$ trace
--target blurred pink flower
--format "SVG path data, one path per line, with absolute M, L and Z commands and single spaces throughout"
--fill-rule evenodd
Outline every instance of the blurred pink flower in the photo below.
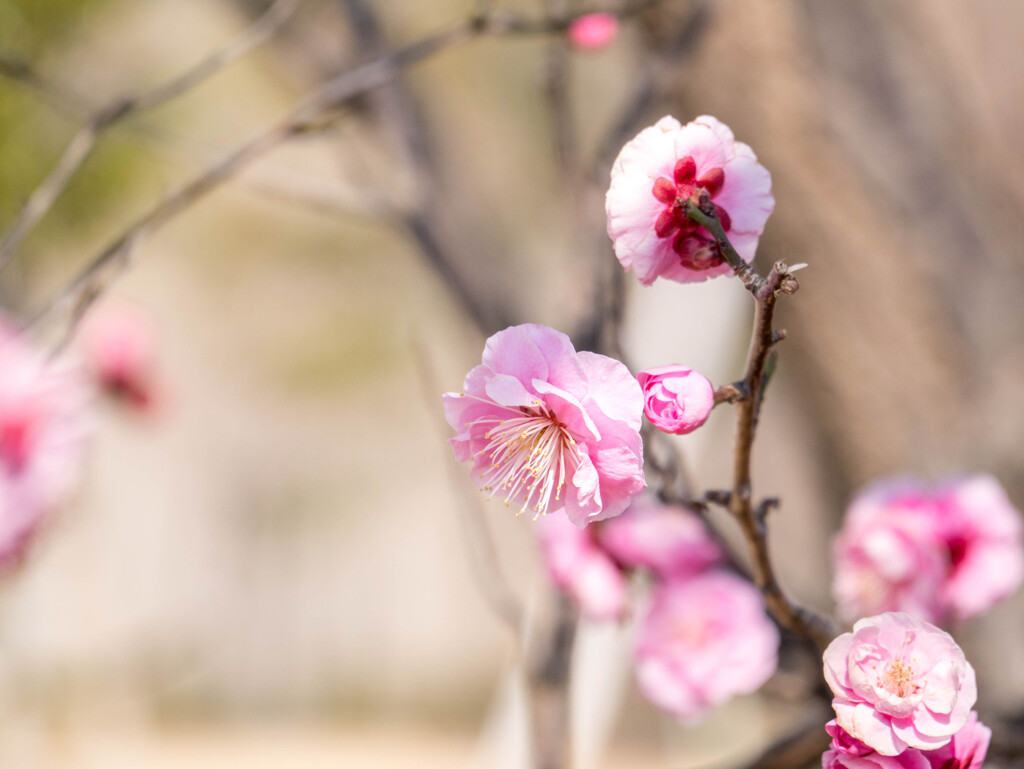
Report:
M 1020 513 L 1013 507 L 1000 484 L 992 476 L 978 475 L 947 483 L 936 491 L 936 515 L 938 531 L 949 565 L 941 596 L 945 608 L 955 619 L 962 620 L 979 614 L 1016 591 L 1024 578 L 1024 546 Z
M 878 483 L 856 497 L 848 510 L 844 526 L 834 542 L 835 574 L 833 589 L 841 614 L 848 619 L 897 609 L 936 623 L 952 618 L 965 619 L 980 613 L 1018 589 L 1024 576 L 1024 550 L 1020 517 L 997 482 L 989 476 L 975 476 L 929 488 L 909 478 Z
M 683 208 L 687 200 L 697 198 L 701 189 L 708 191 L 721 222 L 738 254 L 748 263 L 753 260 L 758 240 L 774 207 L 770 173 L 759 163 L 749 145 L 735 141 L 731 129 L 713 117 L 704 115 L 683 126 L 674 117 L 664 117 L 653 126 L 645 129 L 623 147 L 613 166 L 606 201 L 608 229 L 617 258 L 626 270 L 632 268 L 643 285 L 651 285 L 658 276 L 683 283 L 698 282 L 730 272 L 730 268 L 720 255 L 710 233 L 687 218 Z
M 736 695 L 756 691 L 773 673 L 777 665 L 778 632 L 765 614 L 761 596 L 752 584 L 728 572 L 712 571 L 698 576 L 665 582 L 656 588 L 650 605 L 640 624 L 635 652 L 635 666 L 639 688 L 648 699 L 686 723 L 696 722 L 709 710 Z
M 125 308 L 110 308 L 102 307 L 87 319 L 82 332 L 84 350 L 89 367 L 101 388 L 113 397 L 141 410 L 148 410 L 153 404 L 156 396 L 155 343 L 153 330 L 147 318 L 135 311 Z
M 714 389 L 708 379 L 698 372 L 680 365 L 669 365 L 640 372 L 637 377 L 644 394 L 644 412 L 655 427 L 664 432 L 680 435 L 689 433 L 703 425 L 712 411 L 714 404 Z
M 585 617 L 597 621 L 615 620 L 622 616 L 626 604 L 627 580 L 621 570 L 595 541 L 591 533 L 592 529 L 580 529 L 563 516 L 545 516 L 536 521 L 535 528 L 548 571 L 555 585 L 573 597 Z
M 69 492 L 78 478 L 89 421 L 87 414 L 89 391 L 81 370 L 50 361 L 4 321 L 0 320 L 0 568 L 9 568 L 19 562 L 37 528 Z
M 584 15 L 574 20 L 568 28 L 568 37 L 573 46 L 585 50 L 598 50 L 610 44 L 616 37 L 619 26 L 619 20 L 611 14 L 598 12 Z
M 576 352 L 567 336 L 542 325 L 525 324 L 501 331 L 487 339 L 482 364 L 469 372 L 464 383 L 465 392 L 444 394 L 446 418 L 457 434 L 450 442 L 459 461 L 473 461 L 472 476 L 483 489 L 540 516 L 563 509 L 577 527 L 620 514 L 646 486 L 643 473 L 643 448 L 640 436 L 642 396 L 639 386 L 623 363 L 591 352 Z
M 703 521 L 691 511 L 684 507 L 666 505 L 651 497 L 641 496 L 634 501 L 624 514 L 602 525 L 599 531 L 599 541 L 619 563 L 627 566 L 648 568 L 662 579 L 667 579 L 698 574 L 722 559 L 721 549 L 710 536 Z
M 851 633 L 842 634 L 831 643 L 824 653 L 824 676 L 834 694 L 833 705 L 838 725 L 851 736 L 883 755 L 894 756 L 909 748 L 928 750 L 944 746 L 966 722 L 977 697 L 974 671 L 951 636 L 933 625 L 900 613 L 887 613 L 857 621 Z
M 930 769 L 981 769 L 989 746 L 992 734 L 991 730 L 978 720 L 977 713 L 972 711 L 966 723 L 953 737 L 947 745 L 932 751 L 926 751 L 924 754 L 930 765 Z

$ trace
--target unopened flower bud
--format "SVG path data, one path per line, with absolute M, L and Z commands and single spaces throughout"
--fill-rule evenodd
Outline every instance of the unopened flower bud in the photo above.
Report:
M 680 365 L 670 365 L 642 371 L 637 377 L 644 394 L 644 412 L 653 425 L 664 432 L 680 435 L 690 433 L 705 423 L 714 405 L 714 390 L 708 379 L 698 372 Z

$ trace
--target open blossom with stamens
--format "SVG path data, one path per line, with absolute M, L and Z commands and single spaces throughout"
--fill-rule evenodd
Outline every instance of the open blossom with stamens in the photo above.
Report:
M 552 515 L 538 519 L 535 527 L 548 572 L 555 584 L 574 599 L 584 616 L 596 622 L 619 619 L 625 609 L 627 593 L 627 579 L 620 568 L 600 546 L 591 533 L 593 528 L 579 529 L 563 516 Z
M 977 697 L 975 673 L 952 637 L 935 626 L 901 613 L 887 613 L 857 621 L 851 633 L 842 634 L 831 643 L 824 653 L 824 676 L 834 694 L 833 705 L 838 725 L 850 736 L 883 755 L 894 756 L 909 748 L 931 750 L 946 745 L 965 724 Z
M 929 486 L 912 479 L 883 480 L 858 495 L 847 512 L 845 523 L 834 544 L 836 568 L 833 589 L 842 614 L 850 618 L 896 609 L 935 622 L 973 617 L 1017 590 L 1024 578 L 1024 526 L 999 483 L 990 476 L 978 475 Z
M 760 593 L 752 584 L 728 572 L 713 570 L 700 575 L 665 582 L 658 586 L 640 626 L 635 654 L 635 671 L 640 690 L 651 701 L 685 723 L 697 722 L 710 708 L 723 703 L 735 695 L 755 692 L 773 673 L 777 665 L 778 632 L 766 615 Z
M 37 528 L 69 492 L 78 477 L 88 426 L 87 409 L 90 394 L 80 369 L 47 360 L 44 354 L 33 347 L 16 331 L 0 319 L 0 568 L 9 568 L 19 561 Z
M 643 449 L 640 436 L 642 396 L 639 386 L 624 364 L 602 355 L 576 351 L 566 335 L 542 325 L 526 324 L 508 328 L 487 339 L 482 363 L 467 374 L 463 393 L 444 394 L 446 418 L 457 434 L 450 441 L 458 460 L 472 462 L 472 476 L 483 489 L 538 516 L 564 509 L 570 520 L 578 526 L 620 514 L 646 486 L 643 473 Z
M 651 285 L 658 276 L 683 283 L 703 281 L 730 271 L 710 233 L 686 217 L 685 204 L 706 192 L 714 205 L 715 212 L 736 251 L 748 263 L 753 260 L 758 240 L 774 207 L 770 174 L 758 161 L 750 146 L 736 141 L 730 129 L 714 117 L 704 115 L 683 126 L 675 118 L 667 116 L 642 131 L 622 149 L 613 166 L 606 204 L 608 233 L 613 242 L 616 255 L 625 269 L 632 268 L 643 285 Z

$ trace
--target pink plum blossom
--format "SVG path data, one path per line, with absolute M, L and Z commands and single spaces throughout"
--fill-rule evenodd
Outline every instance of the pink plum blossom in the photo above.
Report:
M 154 332 L 147 318 L 135 311 L 125 308 L 100 308 L 87 320 L 82 332 L 84 350 L 89 367 L 101 388 L 115 398 L 139 410 L 147 410 L 153 405 L 156 394 L 155 353 Z
M 595 541 L 591 528 L 580 529 L 563 516 L 544 516 L 536 522 L 535 527 L 548 572 L 556 586 L 573 597 L 585 617 L 597 621 L 615 620 L 622 616 L 626 604 L 627 580 L 619 567 Z
M 1020 513 L 1013 507 L 1000 484 L 991 476 L 979 475 L 943 484 L 936 492 L 936 514 L 939 535 L 948 557 L 948 569 L 941 596 L 944 606 L 954 618 L 963 620 L 981 613 L 1019 588 L 1024 577 L 1024 546 Z
M 977 697 L 975 673 L 952 637 L 935 626 L 901 613 L 887 613 L 857 621 L 852 632 L 839 635 L 824 652 L 824 676 L 834 694 L 833 705 L 838 726 L 855 739 L 885 756 L 895 756 L 910 748 L 929 750 L 943 746 L 964 726 Z
M 698 372 L 680 365 L 669 365 L 640 372 L 637 377 L 644 394 L 644 412 L 653 425 L 663 432 L 680 435 L 689 433 L 702 426 L 709 416 L 714 406 L 714 389 L 709 380 Z
M 619 26 L 619 20 L 611 14 L 599 12 L 582 15 L 573 21 L 568 28 L 568 37 L 571 44 L 578 49 L 587 50 L 598 50 L 605 47 L 615 39 Z
M 446 418 L 457 434 L 450 441 L 458 460 L 473 462 L 471 475 L 483 489 L 540 516 L 563 509 L 577 527 L 620 514 L 645 487 L 641 434 L 642 394 L 639 386 L 623 363 L 591 352 L 576 352 L 567 336 L 542 325 L 525 324 L 500 331 L 487 340 L 481 365 L 468 372 L 462 393 L 444 394 Z
M 773 673 L 777 665 L 778 631 L 766 616 L 760 593 L 750 583 L 726 571 L 709 571 L 701 575 L 662 583 L 656 588 L 649 607 L 640 624 L 635 652 L 635 667 L 639 688 L 647 698 L 685 723 L 696 722 L 709 710 L 736 695 L 756 691 Z
M 758 161 L 750 146 L 735 141 L 731 129 L 713 117 L 704 115 L 684 126 L 668 115 L 644 130 L 624 146 L 613 166 L 606 201 L 608 231 L 617 257 L 625 269 L 633 269 L 642 285 L 651 285 L 658 276 L 682 283 L 698 282 L 731 272 L 709 232 L 687 218 L 684 208 L 687 200 L 696 200 L 702 191 L 709 193 L 718 217 L 736 251 L 748 263 L 753 260 L 758 240 L 774 207 L 770 174 Z
M 981 769 L 991 736 L 991 730 L 979 721 L 976 713 L 972 711 L 965 724 L 946 745 L 934 750 L 923 750 L 908 748 L 896 756 L 889 756 L 879 753 L 847 733 L 833 720 L 826 725 L 826 730 L 833 739 L 830 749 L 823 754 L 822 761 L 823 769 Z
M 974 476 L 929 487 L 911 479 L 883 481 L 860 494 L 849 507 L 843 529 L 833 543 L 836 567 L 833 589 L 841 614 L 848 618 L 897 609 L 934 622 L 973 617 L 1017 590 L 1024 576 L 1024 550 L 1021 519 L 996 480 L 988 476 Z
M 723 559 L 721 550 L 709 534 L 704 523 L 695 513 L 684 507 L 664 504 L 652 497 L 641 496 L 620 516 L 603 524 L 599 531 L 599 542 L 618 562 L 626 566 L 647 568 L 662 579 L 678 578 L 698 574 Z
M 89 424 L 87 410 L 90 393 L 80 369 L 51 361 L 4 321 L 0 320 L 0 568 L 9 569 L 20 561 L 33 535 L 46 518 L 70 491 L 78 477 Z
M 932 751 L 926 751 L 924 754 L 930 765 L 930 769 L 981 769 L 989 746 L 992 734 L 991 729 L 979 721 L 977 713 L 972 711 L 966 723 L 953 737 L 947 745 Z

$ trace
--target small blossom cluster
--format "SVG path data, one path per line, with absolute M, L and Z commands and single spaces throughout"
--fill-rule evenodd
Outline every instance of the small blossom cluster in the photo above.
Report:
M 835 719 L 826 727 L 833 744 L 822 756 L 822 769 L 974 769 L 983 763 L 991 735 L 972 709 L 978 697 L 974 670 L 952 637 L 935 626 L 902 613 L 887 613 L 857 621 L 852 632 L 839 635 L 824 652 L 824 676 L 834 695 Z
M 930 487 L 909 478 L 880 482 L 859 495 L 847 511 L 844 526 L 834 543 L 835 571 L 833 590 L 841 614 L 850 619 L 886 611 L 902 611 L 937 624 L 976 616 L 1018 589 L 1024 576 L 1024 544 L 1020 514 L 1014 509 L 999 483 L 991 476 L 971 476 Z
M 620 516 L 581 531 L 559 515 L 537 520 L 538 535 L 552 581 L 575 598 L 585 616 L 593 620 L 618 620 L 626 614 L 630 571 L 642 570 L 650 574 L 653 587 L 639 618 L 634 656 L 635 672 L 640 689 L 649 700 L 687 724 L 697 721 L 710 709 L 737 695 L 755 691 L 774 673 L 779 639 L 776 628 L 767 618 L 759 592 L 750 583 L 722 567 L 722 552 L 697 515 L 683 507 L 665 505 L 647 497 L 640 497 Z

